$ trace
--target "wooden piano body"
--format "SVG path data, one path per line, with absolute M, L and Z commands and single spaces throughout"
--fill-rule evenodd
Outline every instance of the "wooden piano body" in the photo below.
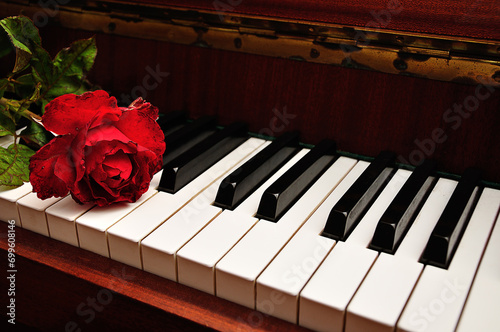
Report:
M 372 157 L 382 150 L 393 150 L 402 164 L 416 164 L 425 157 L 437 160 L 440 171 L 460 175 L 466 167 L 475 166 L 484 170 L 484 179 L 498 184 L 500 155 L 500 10 L 495 0 L 447 1 L 430 4 L 426 1 L 373 0 L 344 2 L 286 0 L 278 3 L 245 0 L 187 1 L 169 0 L 127 1 L 115 0 L 53 1 L 47 8 L 41 1 L 8 1 L 0 4 L 1 17 L 22 13 L 38 21 L 44 46 L 53 53 L 77 39 L 97 35 L 98 59 L 88 79 L 112 93 L 124 104 L 141 95 L 165 112 L 183 109 L 193 118 L 207 114 L 216 115 L 223 126 L 237 120 L 247 121 L 252 132 L 274 137 L 288 130 L 299 129 L 303 143 L 316 144 L 323 138 L 335 139 L 341 151 Z M 204 327 L 219 330 L 298 330 L 302 328 L 73 247 L 18 228 L 16 235 L 18 272 L 16 288 L 18 322 L 45 330 L 63 329 L 76 331 L 80 328 L 195 330 Z M 7 245 L 6 225 L 2 224 L 1 246 L 5 262 Z M 101 300 L 93 308 L 89 303 L 94 299 Z M 2 288 L 8 287 L 3 277 Z

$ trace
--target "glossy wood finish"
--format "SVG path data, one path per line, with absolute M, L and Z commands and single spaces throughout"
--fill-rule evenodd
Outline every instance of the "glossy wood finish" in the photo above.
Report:
M 367 26 L 377 29 L 390 29 L 446 35 L 500 40 L 500 22 L 498 18 L 500 11 L 497 0 L 452 0 L 434 1 L 431 6 L 428 0 L 403 1 L 399 0 L 358 0 L 342 1 L 320 0 L 283 0 L 279 1 L 257 0 L 248 1 L 242 0 L 223 0 L 217 1 L 195 0 L 146 0 L 142 1 L 126 0 L 106 0 L 112 2 L 120 4 L 129 3 L 137 3 L 161 6 L 177 6 L 194 10 L 217 11 L 222 15 L 245 14 L 275 17 L 289 19 L 315 21 L 362 27 Z
M 373 157 L 383 150 L 390 150 L 396 153 L 400 162 L 414 164 L 425 157 L 437 160 L 439 170 L 460 174 L 468 167 L 474 166 L 482 169 L 486 180 L 500 182 L 500 175 L 497 171 L 500 157 L 500 90 L 483 86 L 434 81 L 418 78 L 274 58 L 147 40 L 128 38 L 97 33 L 97 41 L 99 53 L 95 65 L 88 78 L 112 93 L 124 104 L 141 95 L 159 107 L 161 112 L 184 109 L 194 118 L 204 115 L 217 115 L 221 125 L 240 120 L 248 123 L 251 131 L 276 136 L 288 130 L 300 130 L 302 142 L 315 144 L 325 137 L 335 140 L 339 150 Z M 42 30 L 43 44 L 54 53 L 77 39 L 90 36 L 92 33 L 46 26 Z M 156 72 L 156 81 L 151 72 Z
M 46 331 L 63 331 L 72 323 L 83 330 L 153 331 L 151 330 L 190 331 L 217 330 L 224 331 L 307 331 L 298 326 L 173 282 L 95 254 L 17 227 L 15 231 L 16 255 L 16 321 Z M 2 261 L 7 263 L 7 224 L 0 221 L 0 248 Z M 3 276 L 0 285 L 4 291 L 1 293 L 2 303 L 7 303 L 8 280 Z

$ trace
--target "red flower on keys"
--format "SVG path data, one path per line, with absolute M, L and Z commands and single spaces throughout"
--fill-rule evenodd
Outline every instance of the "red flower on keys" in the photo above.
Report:
M 165 150 L 164 135 L 156 121 L 158 114 L 157 108 L 139 98 L 126 108 L 118 107 L 115 97 L 110 97 L 105 91 L 93 91 L 80 96 L 69 94 L 56 98 L 47 105 L 41 121 L 46 129 L 58 135 L 50 142 L 41 148 L 30 160 L 30 181 L 39 198 L 62 197 L 70 192 L 74 200 L 80 203 L 95 203 L 101 207 L 115 202 L 134 202 L 147 191 L 152 177 L 162 166 L 162 156 Z

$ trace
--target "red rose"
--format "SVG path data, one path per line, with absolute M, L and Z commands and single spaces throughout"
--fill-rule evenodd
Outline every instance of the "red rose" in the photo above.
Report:
M 127 108 L 118 107 L 115 97 L 110 97 L 105 91 L 87 92 L 80 96 L 69 94 L 56 98 L 46 106 L 42 121 L 46 129 L 59 135 L 40 149 L 30 160 L 30 181 L 39 198 L 62 197 L 70 192 L 74 200 L 80 203 L 92 202 L 102 206 L 117 202 L 135 202 L 148 188 L 153 175 L 162 168 L 162 155 L 165 149 L 164 136 L 156 121 L 158 109 L 140 98 L 136 100 Z

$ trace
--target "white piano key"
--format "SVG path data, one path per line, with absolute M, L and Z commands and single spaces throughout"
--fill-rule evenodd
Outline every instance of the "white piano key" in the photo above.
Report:
M 398 170 L 346 241 L 337 243 L 325 260 L 301 292 L 300 296 L 299 325 L 318 330 L 343 331 L 344 312 L 349 302 L 379 253 L 368 248 L 378 221 L 396 195 L 402 187 L 410 175 L 410 171 Z M 317 312 L 326 312 L 318 320 Z
M 140 254 L 140 241 L 152 231 L 184 205 L 188 199 L 185 195 L 178 200 L 171 194 L 159 192 L 152 197 L 117 223 L 110 227 L 107 231 L 108 242 L 110 254 L 110 258 L 135 267 L 141 269 L 142 265 Z
M 338 242 L 300 293 L 299 325 L 319 331 L 344 331 L 344 325 L 346 308 L 368 272 L 378 256 L 378 252 L 367 248 L 376 227 L 375 219 L 363 219 L 345 242 Z M 434 189 L 433 199 L 438 198 L 447 186 L 445 182 Z M 435 205 L 427 202 L 429 212 L 421 213 L 424 218 L 429 215 Z M 396 183 L 400 182 L 400 173 L 396 173 Z M 392 184 L 387 188 L 396 188 Z M 450 191 L 454 188 L 450 188 L 446 191 Z
M 0 146 L 4 148 L 8 148 L 14 141 L 14 136 L 8 135 L 6 136 L 0 137 Z
M 142 195 L 135 203 L 119 203 L 103 207 L 95 207 L 78 218 L 76 220 L 76 225 L 80 248 L 88 250 L 103 256 L 109 257 L 109 253 L 106 230 L 131 212 L 158 192 L 153 188 L 150 188 L 147 192 Z
M 290 241 L 257 279 L 257 298 L 256 305 L 258 310 L 297 324 L 299 310 L 298 305 L 299 293 L 336 242 L 320 235 L 331 209 L 368 166 L 367 162 L 359 162 L 342 181 L 332 193 Z M 373 234 L 376 224 L 385 210 L 410 175 L 409 171 L 399 170 L 376 200 L 347 240 L 356 243 L 360 242 L 360 237 L 365 238 L 365 243 L 361 245 L 365 250 L 370 238 L 370 234 Z M 275 304 L 271 307 L 265 304 L 272 300 L 272 295 L 278 293 L 283 300 L 279 304 Z M 303 317 L 303 320 L 316 320 L 316 317 Z M 267 312 L 268 308 L 272 308 L 272 312 Z
M 483 192 L 479 200 L 448 269 L 444 269 L 429 265 L 426 265 L 398 324 L 398 331 L 433 331 L 440 332 L 455 331 L 459 319 L 491 230 L 497 217 L 500 204 L 500 191 L 486 188 Z M 473 330 L 479 330 L 476 326 Z
M 144 270 L 148 271 L 172 280 L 177 280 L 177 269 L 176 256 L 181 247 L 197 234 L 201 229 L 215 218 L 223 210 L 213 206 L 213 195 L 208 199 L 207 195 L 199 195 L 168 220 L 159 227 L 141 242 L 143 265 Z M 247 216 L 251 216 L 256 213 L 258 201 L 264 189 L 263 187 L 258 195 L 253 194 L 238 206 L 236 210 L 240 211 L 247 210 Z M 269 183 L 283 173 L 305 154 L 305 151 L 298 153 L 291 161 L 268 180 Z M 207 191 L 211 193 L 216 192 L 221 182 L 216 180 Z M 265 142 L 262 148 L 266 146 L 271 142 Z M 250 210 L 253 203 L 253 211 Z M 200 285 L 198 282 L 194 285 Z
M 222 209 L 209 205 L 201 209 L 193 209 L 195 212 L 188 219 L 183 213 L 177 213 L 168 220 L 168 222 L 164 223 L 141 242 L 143 265 L 144 270 L 177 282 L 177 272 L 176 255 L 177 251 L 211 220 L 221 213 Z M 189 204 L 182 209 L 191 209 Z
M 377 252 L 368 250 L 358 245 L 349 245 L 348 242 L 338 242 L 300 293 L 299 314 L 299 325 L 315 330 L 322 331 L 343 331 L 344 326 L 345 310 L 353 295 L 361 283 L 364 277 L 377 257 Z
M 9 135 L 5 136 L 0 137 L 0 147 L 7 148 L 13 143 L 13 136 Z
M 14 144 L 14 136 L 12 135 L 8 135 L 0 137 L 0 146 L 6 148 L 8 148 L 13 142 Z M 16 133 L 18 135 L 27 127 L 23 127 L 23 128 L 17 130 Z M 18 137 L 17 142 L 19 142 L 19 138 Z
M 32 187 L 30 183 L 25 183 L 19 187 L 12 189 L 8 189 L 0 191 L 0 220 L 7 222 L 10 220 L 15 220 L 15 225 L 20 228 L 22 225 L 16 201 L 32 192 Z
M 340 157 L 290 209 L 282 218 L 275 223 L 262 219 L 216 264 L 216 295 L 228 300 L 255 309 L 255 282 L 258 276 L 309 217 L 313 214 L 317 208 L 351 169 L 354 164 L 350 158 Z
M 360 161 L 354 167 L 322 204 L 293 237 L 256 280 L 256 309 L 260 311 L 291 322 L 296 323 L 297 319 L 297 295 L 312 274 L 330 251 L 336 241 L 319 235 L 323 228 L 332 208 L 336 203 L 366 168 L 368 163 Z
M 156 173 L 153 177 L 150 183 L 150 188 L 152 188 L 157 189 L 159 185 L 163 171 L 163 169 L 162 169 Z
M 354 297 L 351 303 L 348 307 L 346 318 L 346 326 L 345 331 L 358 331 L 368 329 L 371 331 L 393 331 L 397 320 L 422 270 L 422 266 L 416 263 L 414 264 L 409 260 L 385 253 L 381 253 Z
M 81 205 L 76 202 L 69 196 L 55 204 L 46 210 L 48 227 L 51 238 L 59 240 L 75 246 L 79 246 L 78 230 L 76 220 L 78 218 L 95 206 L 96 205 L 90 203 Z M 161 175 L 161 171 L 154 175 L 150 184 L 150 190 L 142 195 L 148 198 L 155 194 Z M 118 221 L 115 217 L 105 221 L 101 221 L 97 227 L 101 228 L 107 225 L 105 229 L 109 228 L 113 224 Z M 97 249 L 98 253 L 108 256 L 108 250 L 101 245 L 101 250 Z M 97 238 L 92 238 L 90 242 L 96 242 Z M 139 206 L 141 204 L 135 204 L 135 207 Z M 101 229 L 101 239 L 103 238 Z M 144 198 L 141 202 L 145 202 Z M 123 213 L 122 217 L 126 215 Z M 92 215 L 96 218 L 95 214 Z M 118 204 L 121 206 L 124 204 Z
M 94 206 L 93 204 L 79 204 L 73 200 L 72 196 L 66 196 L 66 197 L 46 209 L 47 223 L 49 232 L 51 238 L 65 242 L 74 246 L 79 246 L 79 244 L 75 221 L 76 219 Z
M 79 240 L 79 244 L 82 249 L 88 250 L 101 255 L 109 257 L 109 252 L 107 240 L 106 230 L 138 207 L 148 199 L 157 193 L 157 188 L 161 179 L 162 169 L 153 176 L 151 181 L 149 190 L 140 197 L 136 202 L 130 203 L 123 202 L 104 207 L 95 207 L 74 221 Z
M 204 291 L 215 295 L 214 266 L 221 258 L 255 223 L 257 219 L 253 217 L 257 211 L 260 199 L 264 191 L 283 174 L 305 155 L 309 151 L 306 149 L 302 149 L 288 162 L 238 206 L 234 211 L 226 210 L 205 228 L 181 249 L 177 252 L 178 281 L 191 287 Z
M 428 239 L 433 229 L 453 192 L 457 182 L 445 179 L 440 179 L 431 193 L 428 199 L 394 255 L 381 253 L 357 291 L 347 309 L 345 332 L 368 329 L 374 331 L 393 331 L 397 321 L 418 279 L 423 268 L 423 264 L 418 261 L 424 249 Z
M 214 201 L 217 190 L 220 185 L 220 181 L 215 181 L 202 194 L 198 195 L 170 218 L 145 238 L 141 242 L 141 250 L 144 270 L 172 280 L 177 280 L 176 253 L 181 247 L 202 229 L 205 225 L 222 212 L 222 209 L 215 207 L 211 205 Z
M 265 141 L 254 138 L 250 138 L 214 165 L 201 175 L 196 178 L 180 190 L 174 194 L 163 192 L 159 192 L 117 223 L 110 227 L 107 231 L 108 242 L 110 254 L 110 258 L 138 268 L 142 268 L 142 262 L 140 248 L 140 241 L 148 235 L 174 214 L 186 204 L 198 195 L 206 195 L 211 198 L 208 200 L 214 200 L 216 192 L 204 192 L 204 190 L 226 173 L 254 153 L 257 153 Z
M 500 215 L 498 215 L 496 222 L 477 272 L 458 325 L 457 332 L 480 331 L 492 331 L 500 326 L 500 316 L 498 311 L 500 307 L 500 261 L 499 257 L 500 249 Z
M 36 193 L 32 192 L 21 198 L 17 201 L 22 227 L 40 234 L 47 236 L 49 236 L 49 232 L 45 212 L 46 209 L 55 203 L 61 200 L 62 198 L 57 198 L 53 197 L 43 200 L 39 199 Z
M 178 273 L 178 281 L 183 284 L 214 295 L 214 267 L 220 259 L 234 244 L 234 238 L 240 239 L 257 221 L 256 218 L 241 214 L 235 211 L 226 210 L 211 223 L 192 240 L 180 250 L 177 255 Z M 211 244 L 207 247 L 200 247 L 200 244 L 205 244 L 207 243 Z

